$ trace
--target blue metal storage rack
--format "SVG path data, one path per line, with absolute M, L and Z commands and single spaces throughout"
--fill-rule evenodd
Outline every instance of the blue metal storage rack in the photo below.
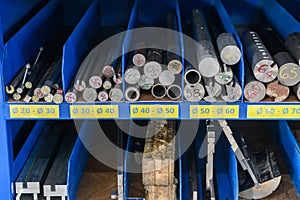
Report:
M 284 119 L 295 120 L 300 119 L 300 102 L 273 103 L 269 102 L 251 103 L 245 102 L 243 98 L 238 103 L 217 103 L 213 105 L 204 102 L 198 103 L 191 103 L 183 101 L 177 102 L 147 102 L 129 103 L 125 102 L 115 103 L 97 103 L 93 104 L 81 103 L 70 105 L 64 103 L 54 108 L 57 108 L 55 117 L 44 115 L 40 116 L 32 113 L 24 116 L 13 113 L 13 105 L 21 109 L 28 108 L 28 104 L 9 102 L 4 87 L 20 67 L 35 56 L 36 52 L 31 49 L 37 49 L 46 41 L 55 40 L 55 35 L 59 35 L 64 26 L 78 24 L 64 45 L 63 64 L 62 69 L 64 90 L 68 89 L 70 82 L 82 60 L 95 44 L 112 35 L 108 32 L 101 32 L 100 28 L 122 26 L 128 29 L 132 29 L 138 17 L 157 23 L 164 18 L 164 10 L 150 5 L 154 4 L 145 0 L 130 0 L 126 1 L 118 0 L 112 1 L 94 0 L 90 5 L 90 1 L 55 0 L 49 2 L 22 26 L 18 31 L 14 30 L 17 24 L 40 4 L 37 0 L 28 0 L 20 2 L 0 1 L 0 8 L 0 93 L 0 113 L 4 113 L 0 117 L 0 169 L 0 199 L 12 199 L 14 191 L 12 184 L 25 161 L 39 132 L 43 122 L 39 121 L 29 137 L 17 158 L 13 160 L 12 151 L 12 133 L 8 131 L 13 124 L 12 120 L 28 120 L 40 118 L 66 120 L 80 118 L 85 119 L 89 117 L 83 115 L 77 116 L 72 114 L 74 107 L 94 110 L 102 106 L 107 107 L 112 105 L 117 106 L 117 115 L 104 118 L 96 115 L 91 118 L 108 119 L 130 119 L 134 117 L 131 106 L 157 106 L 163 109 L 174 105 L 179 113 L 170 117 L 185 120 L 195 120 L 211 118 L 221 118 L 241 120 L 259 119 L 263 120 L 276 119 L 274 120 Z M 192 8 L 199 7 L 209 16 L 211 10 L 215 10 L 220 17 L 226 30 L 234 35 L 241 50 L 242 46 L 235 26 L 251 24 L 270 24 L 284 40 L 287 35 L 295 31 L 300 32 L 299 16 L 295 5 L 299 5 L 299 0 L 291 1 L 278 0 L 280 4 L 273 0 L 242 0 L 238 1 L 226 0 L 176 0 L 172 1 L 165 0 L 156 2 L 176 10 L 180 23 L 187 19 Z M 299 146 L 294 139 L 288 126 L 285 121 L 274 122 L 277 128 L 274 137 L 279 149 L 286 159 L 287 165 L 296 189 L 300 194 Z M 231 152 L 229 158 L 230 171 L 225 171 L 225 176 L 236 177 L 236 164 Z M 244 85 L 244 63 L 243 58 L 238 67 L 238 78 L 243 88 Z M 236 180 L 227 179 L 232 186 L 229 194 L 233 199 L 237 198 Z M 184 180 L 185 156 L 180 159 L 180 165 L 182 173 L 180 179 Z M 83 147 L 78 141 L 71 158 L 76 163 L 77 150 Z M 180 185 L 181 199 L 187 194 L 183 180 Z M 44 103 L 40 104 L 31 104 L 43 109 L 55 105 Z M 75 168 L 70 168 L 70 185 L 80 180 L 73 180 L 72 172 Z M 201 115 L 202 109 L 208 109 L 210 115 Z M 153 116 L 149 115 L 145 118 L 164 118 L 157 115 Z M 138 16 L 138 14 L 147 9 L 145 16 Z M 130 40 L 130 35 L 127 35 L 125 44 Z M 73 199 L 76 191 L 71 191 Z M 13 5 L 15 12 L 10 12 Z M 67 9 L 71 4 L 73 9 Z M 123 59 L 123 74 L 125 64 Z M 151 16 L 152 11 L 156 17 Z M 225 140 L 223 144 L 228 146 Z M 222 171 L 225 169 L 216 169 Z

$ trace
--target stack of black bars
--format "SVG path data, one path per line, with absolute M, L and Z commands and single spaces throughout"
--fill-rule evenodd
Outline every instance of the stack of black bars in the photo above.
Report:
M 47 102 L 53 102 L 60 105 L 63 101 L 63 91 L 61 85 L 62 79 L 61 74 L 62 58 L 62 54 L 60 53 L 56 55 L 51 54 L 49 49 L 44 51 L 44 47 L 40 47 L 39 51 L 36 58 L 34 62 L 26 64 L 26 66 L 22 67 L 14 78 L 10 82 L 6 87 L 6 93 L 10 95 L 15 101 L 23 101 L 27 103 L 32 102 L 38 102 L 42 101 Z
M 275 102 L 280 102 L 286 100 L 290 94 L 290 88 L 291 86 L 299 100 L 300 98 L 300 70 L 299 63 L 295 60 L 299 60 L 298 54 L 294 52 L 294 48 L 289 48 L 289 46 L 294 46 L 295 44 L 284 43 L 273 29 L 269 27 L 263 27 L 257 28 L 256 26 L 255 31 L 249 30 L 245 31 L 242 36 L 242 40 L 245 50 L 246 57 L 249 63 L 245 62 L 245 82 L 246 80 L 244 95 L 247 100 L 251 102 L 257 102 L 262 101 L 265 97 L 267 95 L 272 98 Z M 296 39 L 295 42 L 297 44 Z
M 50 122 L 46 124 L 43 130 L 40 134 L 26 162 L 15 183 L 16 193 L 16 200 L 35 200 L 42 199 L 43 195 L 47 199 L 56 197 L 64 200 L 67 196 L 67 186 L 68 164 L 76 139 L 77 134 L 76 134 L 73 126 L 68 126 L 64 125 L 59 126 Z
M 203 99 L 208 102 L 226 101 L 227 102 L 235 102 L 240 100 L 242 94 L 242 90 L 238 79 L 234 73 L 233 67 L 235 67 L 239 62 L 241 58 L 241 52 L 237 45 L 234 36 L 230 33 L 226 33 L 221 22 L 217 15 L 215 19 L 211 20 L 210 27 L 208 27 L 203 13 L 198 9 L 193 9 L 190 24 L 188 23 L 183 24 L 183 32 L 188 36 L 192 37 L 196 42 L 185 39 L 185 54 L 186 56 L 184 80 L 185 84 L 184 89 L 184 94 L 185 100 L 192 102 L 198 102 Z

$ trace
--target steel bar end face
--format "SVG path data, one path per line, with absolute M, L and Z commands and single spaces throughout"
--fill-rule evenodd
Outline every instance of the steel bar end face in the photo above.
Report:
M 125 71 L 125 73 L 124 78 L 125 82 L 132 85 L 137 84 L 139 80 L 141 75 L 140 74 L 139 70 L 138 70 L 135 68 L 131 68 Z
M 237 46 L 233 45 L 229 45 L 225 47 L 224 47 L 220 53 L 221 60 L 226 64 L 229 65 L 234 65 L 238 63 L 240 61 L 241 57 L 241 52 L 239 48 Z
M 44 95 L 41 90 L 41 88 L 36 88 L 34 91 L 34 96 L 40 99 L 44 97 Z
M 25 101 L 23 102 L 29 103 L 31 101 L 31 97 L 28 95 L 26 95 L 23 100 Z
M 278 79 L 278 80 L 282 85 L 289 86 L 293 86 L 300 82 L 300 68 L 297 64 L 293 63 L 287 63 L 283 65 L 279 68 Z
M 255 186 L 246 190 L 239 192 L 239 196 L 245 199 L 261 199 L 266 197 L 272 194 L 278 187 L 281 181 L 281 176 L 279 176 L 270 180 L 260 184 L 260 186 L 256 187 Z
M 216 75 L 215 78 L 216 82 L 222 85 L 225 85 L 230 83 L 233 79 L 233 73 L 231 70 L 226 72 L 221 72 Z
M 155 61 L 151 61 L 147 63 L 146 63 L 144 67 L 144 74 L 153 79 L 154 79 L 158 78 L 162 71 L 162 65 Z
M 25 87 L 21 87 L 17 88 L 16 92 L 20 94 L 22 94 L 24 90 L 22 89 Z
M 6 85 L 6 89 L 5 87 L 7 93 L 9 94 L 13 94 L 15 90 L 15 88 L 13 86 L 9 85 L 7 87 Z
M 182 70 L 182 63 L 178 60 L 171 60 L 168 64 L 168 65 L 167 67 L 170 72 L 174 74 L 180 74 Z
M 67 92 L 65 95 L 65 101 L 70 104 L 76 102 L 77 101 L 77 97 L 75 93 L 73 92 Z
M 115 71 L 113 67 L 109 65 L 105 66 L 104 66 L 102 70 L 103 77 L 104 76 L 108 78 L 110 78 L 114 76 L 115 75 Z
M 41 89 L 41 93 L 42 91 L 43 95 L 47 95 L 51 93 L 51 88 L 48 86 L 43 86 Z
M 172 100 L 177 100 L 181 98 L 182 94 L 182 90 L 180 86 L 176 85 L 172 85 L 168 87 L 167 92 L 167 96 Z
M 242 94 L 242 90 L 240 85 L 236 84 L 234 87 L 229 85 L 224 86 L 226 87 L 226 91 L 227 95 L 223 96 L 224 95 L 221 95 L 222 99 L 226 102 L 236 102 L 241 99 Z
M 150 90 L 151 88 L 154 84 L 154 79 L 151 78 L 145 75 L 142 75 L 138 83 L 139 87 L 144 90 Z
M 32 83 L 28 81 L 26 82 L 25 82 L 24 86 L 25 84 L 25 88 L 30 89 L 32 88 Z
M 125 99 L 130 102 L 134 102 L 139 100 L 140 96 L 140 92 L 138 88 L 134 87 L 128 87 L 125 91 Z
M 86 85 L 85 81 L 81 80 L 77 80 L 74 85 L 74 87 L 77 91 L 82 92 L 86 89 Z
M 48 94 L 44 96 L 44 100 L 47 102 L 52 102 L 53 100 L 53 95 L 52 94 Z
M 32 102 L 38 103 L 40 98 L 34 95 L 33 97 L 32 95 Z
M 278 66 L 273 60 L 265 59 L 260 61 L 255 65 L 253 70 L 255 78 L 260 81 L 264 83 L 268 83 L 274 80 L 278 75 Z
M 109 98 L 112 99 L 110 100 L 114 102 L 118 102 L 122 101 L 123 97 L 123 93 L 121 89 L 117 88 L 112 88 L 114 89 L 111 89 L 109 93 Z
M 299 101 L 300 99 L 300 82 L 298 85 L 294 86 L 294 90 Z
M 92 88 L 97 89 L 101 87 L 102 85 L 102 80 L 100 76 L 92 76 L 89 80 L 89 84 Z
M 153 96 L 154 97 L 158 99 L 164 98 L 166 96 L 167 90 L 165 86 L 161 84 L 157 84 L 153 86 L 151 90 L 151 92 Z
M 191 85 L 197 85 L 199 84 L 201 80 L 201 76 L 199 71 L 195 69 L 190 69 L 192 70 L 188 70 L 184 75 L 184 79 L 186 84 Z
M 123 81 L 122 78 L 121 74 L 116 74 L 118 75 L 114 75 L 113 78 L 114 83 L 118 85 L 122 84 Z
M 218 74 L 220 69 L 220 65 L 217 59 L 211 57 L 207 57 L 203 59 L 199 62 L 198 68 L 199 67 L 200 74 L 204 76 L 205 77 L 209 77 L 207 78 L 213 77 L 217 74 Z
M 268 96 L 275 98 L 274 102 L 281 102 L 287 99 L 289 95 L 290 92 L 289 87 L 281 85 L 278 81 L 273 81 L 267 85 L 267 92 L 266 92 Z
M 13 99 L 17 101 L 19 101 L 21 98 L 21 94 L 17 93 L 14 93 L 13 95 Z
M 63 101 L 63 95 L 61 94 L 55 94 L 53 97 L 53 102 L 56 104 L 61 104 Z
M 44 49 L 45 48 L 41 47 L 40 46 L 39 51 L 43 51 Z
M 244 97 L 250 102 L 259 102 L 263 100 L 266 94 L 266 88 L 264 84 L 258 81 L 252 81 L 247 84 L 246 85 L 244 89 Z
M 162 71 L 159 77 L 159 82 L 163 85 L 168 86 L 174 83 L 175 79 L 175 75 L 168 70 L 163 70 L 165 71 Z
M 187 101 L 192 102 L 198 102 L 202 100 L 205 94 L 205 90 L 202 84 L 199 83 L 193 86 L 191 85 L 186 85 L 184 88 L 184 96 Z
M 102 91 L 98 93 L 98 99 L 100 102 L 104 102 L 108 101 L 109 97 L 108 93 L 106 91 Z
M 103 86 L 103 88 L 107 90 L 111 89 L 112 85 L 113 84 L 109 81 L 104 81 Z
M 140 53 L 136 54 L 135 54 L 132 59 L 133 64 L 138 67 L 141 67 L 145 65 L 146 61 L 146 59 L 144 55 L 142 54 L 138 54 Z
M 82 95 L 83 95 L 83 99 L 87 102 L 94 102 L 97 98 L 98 95 L 97 94 L 96 90 L 92 88 L 86 88 Z

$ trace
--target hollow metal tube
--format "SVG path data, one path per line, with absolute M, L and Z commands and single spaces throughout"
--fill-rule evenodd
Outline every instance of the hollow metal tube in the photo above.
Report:
M 125 91 L 125 99 L 130 102 L 134 102 L 139 100 L 140 96 L 140 91 L 137 87 L 131 86 L 132 87 L 128 87 Z
M 175 85 L 170 85 L 167 89 L 167 96 L 172 100 L 177 100 L 181 98 L 182 94 L 182 90 L 180 86 L 178 85 L 177 85 L 173 84 Z
M 156 84 L 152 87 L 151 92 L 152 96 L 159 99 L 164 98 L 166 96 L 167 90 L 165 86 L 161 84 Z

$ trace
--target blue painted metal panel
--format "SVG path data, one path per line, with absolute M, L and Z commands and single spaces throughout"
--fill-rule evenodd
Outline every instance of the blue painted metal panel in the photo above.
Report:
M 68 200 L 75 200 L 77 189 L 82 175 L 84 171 L 85 167 L 89 154 L 85 147 L 84 146 L 80 138 L 80 137 L 84 137 L 82 136 L 89 133 L 85 130 L 89 129 L 87 121 L 85 121 L 82 125 L 82 126 L 79 132 L 79 136 L 77 139 L 70 157 L 68 164 L 67 188 L 68 196 Z
M 285 121 L 276 121 L 278 122 L 273 122 L 270 126 L 270 132 L 279 151 L 287 169 L 289 173 L 291 179 L 298 193 L 299 198 L 300 196 L 300 147 L 293 134 L 287 122 Z
M 289 1 L 283 0 L 277 0 L 277 2 L 279 2 L 293 17 L 298 20 L 299 23 L 300 21 L 300 13 L 299 15 L 300 1 L 298 0 Z

